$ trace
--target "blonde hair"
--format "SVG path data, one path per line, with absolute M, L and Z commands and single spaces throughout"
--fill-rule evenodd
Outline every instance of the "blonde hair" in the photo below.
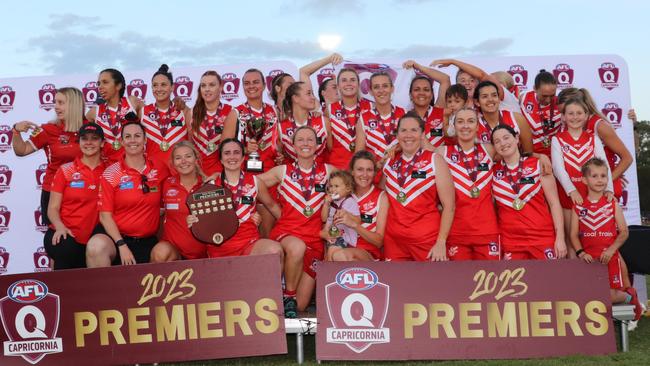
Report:
M 64 116 L 64 130 L 67 132 L 78 132 L 83 124 L 84 117 L 85 105 L 82 92 L 78 89 L 73 87 L 65 87 L 57 90 L 57 93 L 63 94 L 66 98 L 67 107 Z
M 170 156 L 170 160 L 172 167 L 173 165 L 174 155 L 176 151 L 180 148 L 185 147 L 189 148 L 192 152 L 195 158 L 195 166 L 197 174 L 203 178 L 207 178 L 205 174 L 202 170 L 200 166 L 200 155 L 197 149 L 194 144 L 190 141 L 186 140 L 182 140 L 173 145 Z

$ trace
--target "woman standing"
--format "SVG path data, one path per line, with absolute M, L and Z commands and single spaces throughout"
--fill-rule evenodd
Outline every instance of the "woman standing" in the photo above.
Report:
M 54 260 L 54 269 L 86 268 L 85 251 L 86 245 L 98 220 L 98 213 L 97 202 L 100 178 L 106 166 L 101 159 L 101 150 L 103 142 L 103 131 L 96 123 L 90 123 L 82 126 L 79 132 L 79 144 L 83 155 L 72 162 L 64 164 L 58 169 L 53 181 L 48 210 L 48 216 L 52 221 L 44 237 L 44 246 L 49 257 Z
M 517 133 L 511 126 L 499 125 L 492 132 L 492 142 L 496 151 L 504 160 L 496 163 L 492 180 L 492 192 L 496 202 L 503 255 L 505 259 L 545 259 L 564 258 L 567 252 L 563 222 L 562 208 L 559 201 L 556 184 L 552 175 L 544 175 L 538 158 L 521 154 Z
M 549 156 L 551 155 L 551 140 L 553 136 L 559 132 L 562 123 L 561 116 L 556 95 L 557 89 L 557 82 L 552 74 L 544 70 L 540 70 L 534 81 L 534 90 L 529 91 L 521 95 L 520 100 L 521 110 L 529 125 L 532 134 L 533 146 L 533 152 Z
M 422 148 L 424 128 L 424 122 L 416 113 L 410 112 L 398 120 L 397 127 L 397 139 L 401 150 L 385 164 L 383 171 L 385 182 L 385 189 L 388 196 L 389 205 L 384 242 L 384 253 L 387 260 L 411 260 L 422 261 L 426 260 L 439 261 L 447 260 L 446 249 L 447 237 L 454 218 L 454 190 L 451 175 L 443 157 L 433 152 Z M 442 211 L 438 212 L 438 204 L 442 204 Z
M 310 78 L 312 74 L 329 64 L 335 66 L 339 64 L 343 61 L 343 57 L 339 53 L 334 53 L 330 55 L 306 65 L 300 68 L 299 73 L 300 77 L 300 81 L 304 82 L 308 88 L 313 89 Z M 340 101 L 337 85 L 333 78 L 327 78 L 320 83 L 317 89 L 321 110 L 326 114 L 330 104 Z
M 56 120 L 40 126 L 30 121 L 22 121 L 15 124 L 12 129 L 13 136 L 12 141 L 13 150 L 17 156 L 25 156 L 43 148 L 47 159 L 47 166 L 42 185 L 40 204 L 44 225 L 52 224 L 48 218 L 48 207 L 52 182 L 55 174 L 61 165 L 72 161 L 81 155 L 78 139 L 78 132 L 83 123 L 84 104 L 82 92 L 75 88 L 60 88 L 55 95 L 55 106 Z M 22 140 L 21 132 L 29 132 L 30 128 L 33 132 L 27 141 Z

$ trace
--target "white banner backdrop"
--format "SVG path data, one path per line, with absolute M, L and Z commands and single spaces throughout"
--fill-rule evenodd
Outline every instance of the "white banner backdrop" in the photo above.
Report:
M 42 224 L 39 211 L 40 187 L 45 166 L 45 155 L 39 151 L 27 157 L 17 158 L 11 148 L 11 126 L 18 121 L 27 120 L 44 123 L 54 118 L 53 105 L 54 89 L 66 86 L 75 86 L 83 91 L 89 108 L 96 98 L 96 73 L 39 77 L 0 79 L 0 273 L 18 273 L 48 270 L 49 262 L 42 248 L 42 234 L 46 229 Z M 610 120 L 630 151 L 634 145 L 632 125 L 625 115 L 630 105 L 628 68 L 624 60 L 614 55 L 575 56 L 468 58 L 463 60 L 490 72 L 501 70 L 509 71 L 520 85 L 527 90 L 532 89 L 535 75 L 542 68 L 554 73 L 560 82 L 559 87 L 584 87 L 590 90 L 598 105 Z M 175 81 L 174 95 L 185 97 L 189 105 L 193 105 L 201 74 L 206 70 L 213 69 L 219 72 L 224 80 L 223 102 L 235 105 L 245 101 L 241 78 L 246 69 L 257 66 L 264 74 L 268 85 L 274 74 L 284 71 L 297 77 L 297 67 L 290 62 L 265 62 L 256 64 L 223 65 L 193 68 L 172 68 Z M 395 104 L 411 109 L 407 90 L 415 72 L 401 69 L 402 60 L 386 59 L 345 61 L 343 65 L 350 64 L 361 73 L 362 91 L 368 97 L 369 85 L 367 80 L 374 71 L 385 70 L 395 76 Z M 640 224 L 640 218 L 636 168 L 634 163 L 625 175 L 629 183 L 621 201 L 629 224 Z M 156 69 L 136 72 L 124 71 L 128 94 L 143 97 L 149 103 L 153 101 L 150 83 L 151 77 Z M 329 66 L 313 75 L 314 86 L 333 70 Z M 453 84 L 456 71 L 454 67 L 440 69 L 450 74 Z M 427 65 L 432 59 L 417 59 L 420 64 Z
M 40 125 L 54 119 L 53 102 L 56 88 L 74 86 L 82 90 L 88 108 L 92 107 L 97 95 L 97 74 L 78 74 L 4 79 L 0 79 L 0 273 L 20 273 L 49 270 L 49 260 L 43 249 L 42 238 L 47 228 L 42 224 L 39 208 L 40 202 L 40 191 L 46 160 L 44 153 L 39 151 L 25 157 L 16 157 L 11 147 L 11 128 L 14 123 L 24 120 L 30 120 Z M 264 73 L 268 85 L 273 76 L 280 72 L 286 72 L 297 77 L 297 67 L 288 61 L 251 64 L 220 65 L 200 67 L 171 68 L 175 82 L 173 95 L 184 97 L 189 105 L 193 105 L 202 74 L 207 70 L 216 70 L 224 80 L 222 101 L 237 106 L 245 101 L 242 78 L 245 71 L 250 68 L 258 68 Z M 147 104 L 153 102 L 151 78 L 156 69 L 141 71 L 123 71 L 126 80 L 127 94 L 144 98 Z M 269 94 L 265 93 L 266 102 L 272 103 Z M 23 134 L 24 139 L 28 139 L 28 134 Z

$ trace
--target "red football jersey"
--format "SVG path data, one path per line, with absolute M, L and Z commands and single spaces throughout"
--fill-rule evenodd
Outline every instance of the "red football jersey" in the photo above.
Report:
M 562 157 L 564 164 L 559 168 L 564 170 L 568 175 L 571 182 L 579 192 L 586 193 L 586 187 L 582 181 L 582 177 L 581 168 L 587 161 L 595 156 L 595 138 L 593 134 L 583 132 L 580 137 L 576 140 L 570 135 L 568 131 L 561 131 L 552 138 L 558 141 L 562 152 Z M 561 185 L 558 188 L 561 195 L 566 195 L 565 187 Z M 554 163 L 554 170 L 557 168 Z
M 599 123 L 610 123 L 603 120 L 600 116 L 596 115 L 592 115 L 587 122 L 585 129 L 588 133 L 598 136 L 597 128 Z M 611 171 L 613 171 L 618 165 L 620 161 L 620 157 L 607 146 L 603 144 L 603 146 L 606 158 Z M 621 197 L 623 189 L 623 181 L 620 177 L 613 181 L 614 189 L 614 193 L 617 198 Z
M 615 201 L 608 202 L 604 195 L 596 202 L 589 201 L 587 197 L 583 197 L 584 200 L 582 205 L 575 205 L 574 210 L 578 216 L 579 220 L 579 238 L 582 245 L 585 250 L 598 249 L 606 249 L 613 243 L 618 234 L 615 218 Z
M 36 150 L 44 149 L 47 161 L 47 166 L 42 186 L 43 191 L 50 191 L 54 176 L 58 169 L 61 165 L 72 161 L 76 158 L 81 156 L 81 152 L 78 141 L 78 132 L 65 132 L 63 124 L 47 123 L 36 129 L 32 133 L 28 141 Z
M 478 143 L 491 143 L 491 135 L 493 127 L 490 126 L 488 122 L 484 119 L 483 115 L 479 113 L 478 128 L 477 135 L 477 139 L 476 139 Z M 515 117 L 514 112 L 509 111 L 505 110 L 499 110 L 499 120 L 498 124 L 504 124 L 509 126 L 513 128 L 515 132 L 519 134 L 520 130 Z
M 294 145 L 292 141 L 293 135 L 296 129 L 302 126 L 297 124 L 292 118 L 287 118 L 280 123 L 279 132 L 283 150 L 286 158 L 288 158 L 287 164 L 293 164 L 297 157 Z M 314 128 L 317 134 L 317 138 L 316 161 L 323 164 L 326 160 L 326 145 L 327 133 L 323 116 L 317 116 L 310 113 L 306 124 Z
M 371 186 L 370 191 L 359 197 L 353 195 L 357 200 L 360 212 L 361 222 L 362 227 L 369 231 L 376 231 L 377 223 L 377 218 L 380 207 L 380 198 L 385 194 L 382 190 L 378 189 L 374 186 Z M 383 257 L 381 249 L 365 240 L 363 237 L 359 236 L 357 240 L 357 247 L 366 250 L 372 255 L 374 259 L 383 259 Z
M 208 112 L 199 127 L 198 132 L 193 131 L 191 137 L 201 156 L 201 166 L 204 173 L 209 176 L 216 172 L 223 171 L 219 157 L 218 151 L 222 133 L 224 128 L 225 120 L 233 109 L 232 105 L 221 103 L 216 112 L 212 113 Z
M 187 128 L 185 121 L 185 115 L 181 111 L 177 111 L 173 104 L 166 110 L 159 110 L 154 103 L 145 106 L 143 110 L 142 125 L 144 126 L 147 140 L 146 151 L 148 159 L 157 160 L 166 164 L 171 167 L 171 149 L 177 142 L 188 139 Z
M 399 106 L 393 106 L 390 116 L 381 116 L 374 107 L 362 112 L 361 117 L 366 139 L 366 149 L 375 155 L 375 159 L 382 159 L 389 148 L 397 144 L 396 133 L 397 135 L 397 126 L 398 120 L 407 112 Z
M 533 144 L 533 152 L 543 154 L 550 156 L 550 141 L 552 137 L 559 132 L 562 122 L 560 113 L 557 104 L 557 99 L 555 96 L 551 104 L 540 107 L 535 90 L 531 90 L 523 94 L 520 99 L 522 112 L 531 129 Z
M 424 130 L 426 137 L 431 144 L 432 145 L 437 148 L 437 147 L 453 143 L 453 139 L 447 138 L 445 137 L 443 129 L 444 127 L 444 108 L 430 106 L 427 111 L 424 119 L 425 123 L 425 130 Z
M 267 124 L 260 141 L 257 141 L 261 161 L 263 162 L 263 167 L 264 171 L 268 171 L 275 166 L 275 159 L 276 151 L 273 139 L 273 134 L 277 127 L 278 119 L 274 106 L 264 103 L 262 110 L 256 110 L 247 103 L 243 103 L 236 107 L 239 118 L 238 130 L 236 135 L 239 140 L 246 146 L 248 139 L 253 138 L 247 128 L 248 123 L 253 119 L 264 119 Z
M 106 103 L 102 104 L 97 107 L 95 121 L 103 129 L 105 144 L 104 142 L 103 154 L 107 161 L 111 163 L 119 160 L 123 155 L 123 149 L 119 141 L 121 134 L 122 125 L 126 123 L 125 116 L 131 112 L 137 115 L 137 112 L 127 97 L 122 97 L 119 106 L 114 109 L 109 107 Z
M 354 153 L 356 142 L 356 124 L 362 112 L 371 108 L 371 103 L 367 100 L 363 99 L 352 107 L 345 107 L 341 101 L 333 103 L 329 105 L 330 127 L 333 139 L 332 149 L 329 155 L 329 163 L 339 169 L 347 169 L 351 158 Z

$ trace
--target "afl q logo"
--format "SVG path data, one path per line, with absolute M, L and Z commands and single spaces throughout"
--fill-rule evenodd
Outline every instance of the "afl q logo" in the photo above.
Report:
M 607 90 L 611 90 L 619 86 L 618 82 L 619 76 L 619 68 L 614 64 L 610 62 L 606 62 L 601 64 L 601 66 L 598 70 L 598 74 L 601 81 L 601 86 Z
M 173 96 L 182 98 L 186 102 L 192 99 L 191 97 L 192 93 L 193 83 L 188 76 L 180 76 L 175 79 L 173 90 Z
M 519 86 L 521 90 L 527 89 L 528 75 L 528 71 L 521 65 L 511 65 L 508 72 L 512 77 L 515 85 Z
M 11 213 L 6 206 L 0 206 L 0 234 L 1 234 L 9 230 L 9 226 L 11 217 Z
M 2 193 L 9 190 L 10 188 L 11 181 L 12 177 L 12 170 L 6 165 L 0 165 L 0 193 Z
M 357 353 L 362 353 L 372 345 L 390 342 L 390 329 L 384 327 L 389 308 L 389 286 L 380 282 L 377 274 L 370 269 L 357 267 L 342 269 L 335 277 L 335 281 L 325 286 L 325 292 L 326 306 L 331 326 L 326 328 L 326 342 L 346 345 L 351 350 Z
M 35 171 L 35 177 L 37 185 L 37 189 L 41 189 L 44 181 L 44 178 L 46 174 L 47 164 L 41 164 Z
M 141 79 L 133 79 L 127 86 L 127 94 L 130 96 L 134 96 L 140 99 L 144 100 L 146 96 L 147 92 L 147 84 Z
M 9 340 L 4 342 L 4 356 L 19 356 L 31 364 L 35 364 L 42 360 L 47 354 L 63 352 L 62 339 L 57 337 L 60 314 L 60 299 L 58 295 L 49 292 L 47 285 L 41 281 L 30 279 L 23 279 L 11 284 L 7 290 L 7 295 L 0 300 L 0 316 L 4 330 Z
M 238 98 L 238 94 L 240 85 L 240 80 L 236 74 L 232 73 L 225 73 L 222 77 L 223 83 L 223 87 L 222 98 L 230 102 L 231 101 Z
M 617 103 L 611 102 L 605 104 L 604 108 L 601 110 L 604 116 L 606 116 L 609 121 L 614 128 L 617 129 L 621 127 L 622 116 L 623 112 Z
M 0 247 L 0 274 L 6 273 L 7 272 L 10 254 L 4 247 Z
M 15 98 L 15 91 L 9 86 L 2 86 L 0 89 L 0 112 L 6 113 L 12 110 Z
M 82 92 L 86 105 L 89 107 L 95 106 L 98 96 L 98 87 L 97 82 L 93 81 L 86 83 L 84 87 L 82 88 Z
M 38 91 L 38 95 L 40 104 L 40 108 L 44 110 L 49 111 L 53 109 L 55 104 L 55 100 L 56 88 L 54 84 L 46 84 Z
M 569 64 L 563 63 L 557 65 L 553 71 L 553 74 L 558 83 L 558 87 L 562 89 L 574 86 L 573 85 L 574 75 L 574 71 Z
M 271 90 L 273 79 L 277 76 L 284 73 L 284 71 L 279 69 L 274 69 L 276 70 L 271 70 L 267 76 L 266 77 L 266 86 L 268 91 L 270 92 Z
M 7 125 L 0 125 L 0 153 L 3 153 L 12 149 L 11 145 L 12 143 L 12 138 L 13 136 L 11 132 L 11 127 Z
M 334 69 L 332 68 L 322 68 L 317 76 L 318 85 L 320 85 L 325 81 L 328 79 L 334 79 L 335 77 Z

